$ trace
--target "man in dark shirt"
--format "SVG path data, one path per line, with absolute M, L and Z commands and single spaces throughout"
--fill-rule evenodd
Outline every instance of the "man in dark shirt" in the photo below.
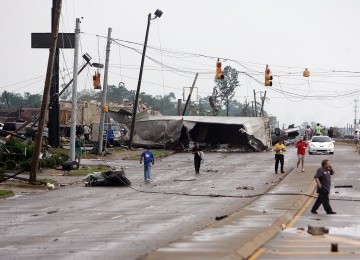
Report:
M 317 210 L 320 206 L 322 204 L 327 214 L 337 214 L 332 209 L 330 205 L 329 198 L 330 189 L 331 185 L 331 177 L 334 173 L 334 171 L 331 166 L 329 160 L 326 159 L 322 161 L 322 167 L 318 169 L 314 177 L 317 184 L 317 189 L 318 197 L 313 206 L 311 210 L 312 214 L 317 214 Z
M 201 148 L 200 148 L 198 143 L 195 143 L 195 147 L 194 147 L 192 152 L 194 155 L 194 162 L 195 170 L 196 174 L 199 174 L 200 167 L 202 158 L 201 159 L 201 154 L 200 152 L 202 151 Z
M 328 131 L 328 136 L 331 138 L 333 138 L 334 131 L 332 127 L 330 127 L 330 129 Z

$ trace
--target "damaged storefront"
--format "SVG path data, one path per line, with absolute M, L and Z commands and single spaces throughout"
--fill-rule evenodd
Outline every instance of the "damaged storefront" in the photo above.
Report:
M 133 146 L 144 146 L 149 145 L 155 147 L 178 148 L 183 149 L 189 147 L 190 142 L 198 142 L 210 148 L 218 148 L 224 146 L 231 148 L 241 148 L 248 151 L 264 151 L 271 147 L 271 140 L 269 123 L 268 118 L 262 117 L 235 117 L 201 116 L 174 116 L 152 115 L 151 111 L 147 110 L 137 114 L 133 142 Z M 130 121 L 123 122 L 130 127 Z

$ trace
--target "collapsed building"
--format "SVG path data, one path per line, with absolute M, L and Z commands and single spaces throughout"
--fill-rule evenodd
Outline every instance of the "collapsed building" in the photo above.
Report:
M 137 114 L 132 144 L 134 146 L 143 146 L 164 147 L 173 149 L 178 148 L 183 149 L 189 147 L 190 142 L 198 142 L 206 145 L 207 147 L 214 148 L 224 145 L 230 148 L 241 148 L 251 151 L 263 151 L 271 148 L 271 133 L 269 123 L 269 119 L 265 117 L 232 117 L 210 116 L 166 116 L 154 113 L 150 110 L 144 110 Z M 131 124 L 130 117 L 122 113 L 113 111 L 109 114 L 116 122 L 127 125 L 130 130 Z

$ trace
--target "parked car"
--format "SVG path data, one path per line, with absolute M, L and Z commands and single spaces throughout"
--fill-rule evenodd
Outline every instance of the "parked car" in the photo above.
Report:
M 327 136 L 313 136 L 309 142 L 308 144 L 309 148 L 309 154 L 334 154 L 334 142 L 336 142 L 329 137 Z

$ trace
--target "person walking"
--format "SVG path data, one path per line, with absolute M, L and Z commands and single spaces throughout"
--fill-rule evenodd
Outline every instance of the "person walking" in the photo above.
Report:
M 310 212 L 317 215 L 317 211 L 321 204 L 322 204 L 327 214 L 337 214 L 333 210 L 330 204 L 329 197 L 330 190 L 331 184 L 331 175 L 335 174 L 333 170 L 329 160 L 327 159 L 326 159 L 322 161 L 321 165 L 322 167 L 318 169 L 314 177 L 317 185 L 317 190 L 318 196 Z
M 307 145 L 306 138 L 305 136 L 299 140 L 295 145 L 295 146 L 297 149 L 297 157 L 298 155 L 297 167 L 296 171 L 298 172 L 298 168 L 301 161 L 302 168 L 301 172 L 305 172 L 304 165 L 306 151 Z
M 82 150 L 83 144 L 80 139 L 80 135 L 78 135 L 80 134 L 76 135 L 75 144 L 75 162 L 76 160 L 79 165 L 80 165 L 81 156 L 83 152 Z
M 144 158 L 144 179 L 145 183 L 149 183 L 151 180 L 151 165 L 154 165 L 154 161 L 155 157 L 153 153 L 153 152 L 150 151 L 150 147 L 149 147 L 141 154 L 140 159 L 140 163 L 141 165 Z
M 194 159 L 195 173 L 198 174 L 199 174 L 201 162 L 202 160 L 202 155 L 201 157 L 202 150 L 199 146 L 199 143 L 195 143 L 195 145 L 192 151 L 192 152 L 194 155 Z
M 273 150 L 274 150 L 275 154 L 275 171 L 276 175 L 278 173 L 278 169 L 279 163 L 280 161 L 281 169 L 281 173 L 285 173 L 284 170 L 284 153 L 286 150 L 286 149 L 285 145 L 284 145 L 282 140 L 279 140 L 278 143 L 276 143 Z

